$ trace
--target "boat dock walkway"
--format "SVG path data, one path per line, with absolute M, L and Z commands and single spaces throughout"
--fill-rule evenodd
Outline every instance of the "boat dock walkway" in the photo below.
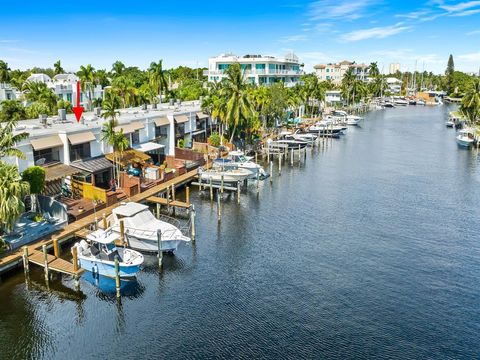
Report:
M 70 275 L 75 277 L 79 277 L 85 270 L 81 268 L 76 268 L 73 263 L 63 259 L 50 254 L 45 254 L 40 251 L 34 251 L 33 253 L 28 255 L 28 261 L 33 264 L 43 267 L 45 270 L 45 264 L 47 264 L 48 270 L 65 274 Z
M 40 239 L 36 242 L 26 247 L 30 255 L 40 251 L 44 245 L 47 250 L 53 248 L 53 240 L 57 239 L 59 245 L 76 236 L 77 233 L 83 229 L 87 228 L 98 220 L 98 214 L 91 214 L 79 220 L 67 225 L 64 229 L 60 230 Z M 184 185 L 194 180 L 197 175 L 197 168 L 144 191 L 129 198 L 128 200 L 134 202 L 149 202 L 148 198 L 157 199 L 157 195 L 164 192 L 168 192 L 170 188 Z M 0 275 L 5 272 L 21 264 L 23 256 L 23 249 L 20 248 L 0 258 Z M 101 210 L 100 219 L 104 212 L 106 216 L 111 214 L 112 210 L 119 205 L 119 202 Z M 185 206 L 184 203 L 175 201 L 175 206 Z M 170 205 L 174 206 L 172 201 Z M 159 201 L 167 201 L 165 199 Z M 40 252 L 42 256 L 44 255 Z

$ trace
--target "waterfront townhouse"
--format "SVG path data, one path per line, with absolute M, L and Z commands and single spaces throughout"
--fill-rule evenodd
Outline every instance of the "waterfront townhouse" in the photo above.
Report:
M 102 140 L 102 129 L 107 120 L 100 117 L 98 112 L 84 113 L 80 122 L 77 122 L 73 115 L 66 115 L 60 110 L 58 116 L 19 121 L 15 133 L 27 132 L 29 137 L 16 145 L 24 154 L 26 159 L 8 158 L 2 159 L 17 165 L 20 172 L 33 165 L 43 166 L 46 170 L 46 178 L 49 195 L 54 195 L 65 182 L 61 181 L 75 174 L 81 173 L 83 181 L 100 188 L 107 189 L 111 186 L 112 164 L 108 159 L 113 150 L 111 146 Z M 202 113 L 199 100 L 175 105 L 161 104 L 155 109 L 128 108 L 120 110 L 116 131 L 122 130 L 128 141 L 133 154 L 140 154 L 140 158 L 149 158 L 152 164 L 161 165 L 167 155 L 175 155 L 175 148 L 181 139 L 188 148 L 195 141 L 205 141 L 211 127 L 209 115 Z
M 268 85 L 277 82 L 282 82 L 287 86 L 293 86 L 300 81 L 300 77 L 303 73 L 302 67 L 296 54 L 291 53 L 286 55 L 283 59 L 277 58 L 271 56 L 253 55 L 238 56 L 231 54 L 223 54 L 209 59 L 209 66 L 205 73 L 209 81 L 218 82 L 227 77 L 225 70 L 235 63 L 239 63 L 243 71 L 246 80 L 250 83 L 258 85 Z
M 319 64 L 314 66 L 315 72 L 317 76 L 320 81 L 330 81 L 337 85 L 341 83 L 342 79 L 347 71 L 351 69 L 353 73 L 357 78 L 358 80 L 367 81 L 369 72 L 369 66 L 365 64 L 358 64 L 354 62 L 347 61 L 344 61 L 337 63 Z

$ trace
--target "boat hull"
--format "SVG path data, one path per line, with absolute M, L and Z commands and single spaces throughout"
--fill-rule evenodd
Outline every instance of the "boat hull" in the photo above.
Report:
M 158 253 L 158 248 L 157 239 L 140 239 L 136 237 L 130 236 L 129 235 L 128 240 L 129 247 L 133 249 L 141 252 Z M 173 252 L 177 250 L 181 243 L 189 242 L 181 239 L 162 239 L 161 244 L 160 244 L 162 252 Z
M 472 146 L 473 142 L 471 139 L 463 139 L 458 137 L 457 136 L 456 141 L 459 147 L 466 148 L 470 148 L 468 147 Z
M 115 266 L 113 262 L 105 262 L 100 260 L 90 259 L 79 255 L 78 259 L 80 267 L 92 273 L 104 276 L 109 277 L 115 278 Z M 130 278 L 135 277 L 140 269 L 140 265 L 129 265 L 119 264 L 119 274 L 120 278 Z

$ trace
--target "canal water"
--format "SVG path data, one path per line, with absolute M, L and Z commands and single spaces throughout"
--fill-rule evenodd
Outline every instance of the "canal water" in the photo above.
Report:
M 480 162 L 477 152 L 457 149 L 453 130 L 444 126 L 449 109 L 445 106 L 396 108 L 370 113 L 360 128 L 349 128 L 346 136 L 307 153 L 306 161 L 291 167 L 285 163 L 281 176 L 274 175 L 273 186 L 267 181 L 261 183 L 258 196 L 254 185 L 237 206 L 235 199 L 225 198 L 221 223 L 217 222 L 216 208 L 205 195 L 194 191 L 192 198 L 197 210 L 197 241 L 195 246 L 183 246 L 174 257 L 164 257 L 164 270 L 159 274 L 155 258 L 150 258 L 137 283 L 126 288 L 120 303 L 112 293 L 99 291 L 92 280 L 82 279 L 80 293 L 74 292 L 72 280 L 67 277 L 51 281 L 48 290 L 40 269 L 34 271 L 28 288 L 22 273 L 6 278 L 0 286 L 0 358 L 65 359 L 202 358 L 242 358 L 246 359 L 321 358 L 354 359 L 391 358 L 480 358 Z M 113 286 L 103 281 L 101 287 Z

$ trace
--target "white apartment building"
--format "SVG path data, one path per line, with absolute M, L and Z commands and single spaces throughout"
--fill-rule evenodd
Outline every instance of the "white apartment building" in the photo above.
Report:
M 399 72 L 401 68 L 400 63 L 390 63 L 389 68 L 389 74 L 395 74 L 398 70 Z
M 26 80 L 33 82 L 41 82 L 46 84 L 60 99 L 68 101 L 74 106 L 76 106 L 77 89 L 76 85 L 79 78 L 74 74 L 56 74 L 53 79 L 45 74 L 33 74 Z M 93 89 L 93 99 L 102 98 L 103 96 L 103 91 L 101 85 L 96 85 Z M 81 91 L 80 98 L 80 105 L 85 107 L 88 103 L 88 93 L 85 91 Z
M 241 57 L 231 54 L 223 54 L 209 59 L 209 66 L 205 73 L 209 81 L 218 82 L 227 77 L 225 71 L 231 65 L 235 63 L 239 63 L 244 73 L 246 80 L 252 84 L 261 85 L 268 85 L 277 82 L 282 82 L 287 86 L 293 86 L 298 83 L 303 72 L 302 67 L 297 56 L 293 53 L 289 53 L 282 59 L 270 56 L 254 55 L 246 55 Z
M 337 63 L 319 64 L 314 66 L 315 72 L 317 76 L 320 81 L 331 81 L 337 85 L 341 83 L 343 77 L 348 70 L 352 69 L 354 75 L 356 75 L 357 79 L 364 81 L 368 80 L 369 69 L 369 65 L 363 64 L 358 64 L 354 62 L 347 61 L 344 61 Z
M 389 92 L 395 95 L 397 95 L 401 93 L 402 81 L 394 77 L 387 77 L 385 80 L 388 87 Z
M 113 151 L 110 145 L 102 141 L 102 129 L 106 120 L 100 117 L 93 112 L 85 112 L 80 122 L 75 121 L 74 114 L 70 114 L 63 120 L 58 117 L 50 117 L 42 121 L 38 119 L 19 121 L 15 133 L 27 132 L 29 137 L 16 145 L 25 155 L 26 159 L 12 158 L 3 158 L 4 161 L 17 165 L 20 172 L 33 165 L 48 166 L 59 164 L 74 166 L 88 172 L 90 164 L 97 165 L 102 162 L 108 165 L 108 161 L 103 161 L 104 155 Z M 159 162 L 163 155 L 175 155 L 175 147 L 179 139 L 183 139 L 188 147 L 194 139 L 204 138 L 210 124 L 210 117 L 201 111 L 200 101 L 194 101 L 176 105 L 162 104 L 156 109 L 143 110 L 139 108 L 122 109 L 118 118 L 118 128 L 122 129 L 132 148 L 151 155 L 155 162 Z M 102 175 L 96 174 L 100 183 Z
M 16 98 L 16 89 L 12 88 L 9 84 L 5 83 L 0 83 L 0 102 L 6 100 L 15 100 Z

